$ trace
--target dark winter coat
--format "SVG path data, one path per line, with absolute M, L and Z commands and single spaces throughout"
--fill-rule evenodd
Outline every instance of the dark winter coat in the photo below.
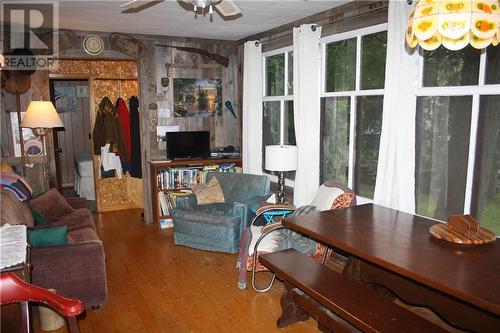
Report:
M 101 155 L 101 149 L 105 144 L 110 143 L 110 151 L 118 154 L 123 158 L 128 159 L 128 152 L 125 144 L 123 130 L 114 106 L 108 97 L 104 97 L 99 106 L 93 131 L 94 151 L 96 155 Z

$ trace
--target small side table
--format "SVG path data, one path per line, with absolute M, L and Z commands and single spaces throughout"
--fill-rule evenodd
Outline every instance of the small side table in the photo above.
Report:
M 294 211 L 293 209 L 273 209 L 262 213 L 267 225 L 275 222 L 273 218 L 278 217 L 283 218 Z M 256 213 L 257 209 L 261 207 L 258 202 L 254 204 L 252 204 L 250 208 L 253 213 Z

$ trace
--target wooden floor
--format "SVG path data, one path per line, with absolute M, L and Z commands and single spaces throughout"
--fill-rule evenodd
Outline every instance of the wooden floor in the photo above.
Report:
M 173 245 L 173 234 L 171 229 L 159 231 L 156 227 L 145 225 L 141 220 L 139 210 L 127 210 L 101 214 L 95 220 L 106 251 L 109 296 L 107 305 L 98 310 L 89 310 L 79 322 L 81 332 L 291 332 L 318 332 L 315 321 L 311 320 L 292 325 L 284 329 L 276 329 L 275 323 L 280 314 L 280 296 L 284 286 L 278 280 L 270 292 L 259 294 L 250 289 L 240 291 L 237 287 L 238 274 L 235 265 L 237 255 L 209 252 Z M 55 332 L 67 332 L 64 328 Z

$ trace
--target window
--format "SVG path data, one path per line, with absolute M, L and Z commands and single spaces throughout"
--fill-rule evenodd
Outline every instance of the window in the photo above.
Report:
M 264 75 L 263 112 L 263 163 L 262 168 L 266 173 L 265 166 L 265 151 L 264 147 L 268 145 L 296 145 L 295 139 L 293 109 L 293 52 L 291 47 L 268 52 L 263 54 L 264 60 Z M 294 172 L 287 173 L 287 178 L 293 178 Z
M 19 130 L 17 113 L 15 112 L 11 112 L 10 115 L 10 120 L 13 140 L 14 146 L 14 153 L 15 157 L 20 157 L 22 156 L 21 151 L 21 147 L 19 134 Z M 24 141 L 35 138 L 36 137 L 33 132 L 32 129 L 28 128 L 24 128 L 22 129 L 23 133 L 23 137 Z M 24 116 L 24 112 L 21 112 L 21 120 Z
M 420 87 L 417 92 L 416 129 L 416 181 L 415 196 L 417 213 L 426 216 L 446 220 L 449 215 L 471 213 L 485 226 L 500 235 L 500 48 L 491 46 L 481 51 L 469 46 L 459 51 L 449 51 L 442 47 L 434 51 L 424 52 L 420 68 L 422 73 Z
M 376 180 L 379 146 L 382 123 L 383 97 L 384 93 L 386 48 L 387 40 L 386 25 L 384 24 L 324 38 L 323 43 L 324 47 L 323 54 L 324 63 L 323 68 L 324 73 L 321 100 L 321 149 L 320 174 L 321 182 L 329 180 L 337 180 L 351 187 L 359 195 L 372 199 Z

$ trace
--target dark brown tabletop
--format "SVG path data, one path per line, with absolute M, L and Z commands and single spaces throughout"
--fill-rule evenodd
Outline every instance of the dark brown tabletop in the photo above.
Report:
M 500 316 L 500 240 L 484 245 L 466 245 L 454 244 L 433 238 L 428 230 L 436 221 L 371 204 L 367 204 L 350 208 L 333 210 L 291 218 L 284 219 L 283 225 L 308 235 L 325 243 L 413 280 L 496 314 Z

